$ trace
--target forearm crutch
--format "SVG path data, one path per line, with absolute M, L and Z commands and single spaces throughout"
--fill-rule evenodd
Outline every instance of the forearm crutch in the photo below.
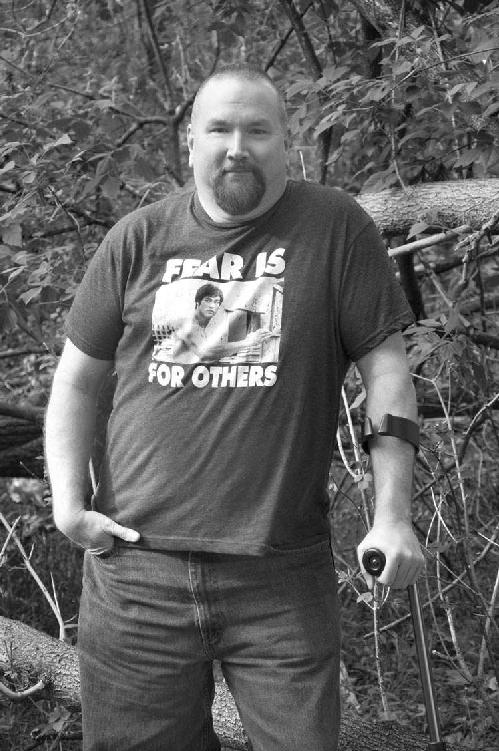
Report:
M 416 644 L 416 648 L 428 726 L 430 739 L 428 746 L 428 751 L 446 751 L 446 742 L 442 740 L 438 710 L 436 702 L 429 657 L 419 599 L 417 584 L 415 583 L 407 588 Z M 385 567 L 386 559 L 382 551 L 373 548 L 365 551 L 362 557 L 362 563 L 367 573 L 376 577 L 380 575 Z

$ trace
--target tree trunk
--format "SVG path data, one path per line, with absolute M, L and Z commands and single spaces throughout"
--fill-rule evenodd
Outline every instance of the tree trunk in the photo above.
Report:
M 0 662 L 8 665 L 12 663 L 30 674 L 35 681 L 43 677 L 48 681 L 48 687 L 57 698 L 74 705 L 79 703 L 79 680 L 76 651 L 74 647 L 68 645 L 21 623 L 0 616 Z M 411 734 L 405 729 L 392 722 L 365 722 L 353 710 L 345 710 L 343 714 L 341 725 L 339 751 L 425 751 L 428 739 Z M 224 682 L 217 682 L 213 713 L 215 729 L 221 740 L 224 749 L 238 749 L 242 751 L 247 748 L 244 742 L 244 734 L 234 702 Z M 450 745 L 447 751 L 460 751 L 456 745 Z M 421 697 L 414 697 L 415 706 Z
M 495 215 L 499 206 L 499 178 L 483 180 L 465 180 L 418 184 L 410 187 L 404 191 L 399 189 L 390 189 L 375 193 L 363 193 L 356 197 L 360 204 L 372 218 L 381 233 L 387 235 L 404 234 L 414 223 L 422 221 L 447 228 L 454 228 L 467 223 L 473 230 L 478 229 Z

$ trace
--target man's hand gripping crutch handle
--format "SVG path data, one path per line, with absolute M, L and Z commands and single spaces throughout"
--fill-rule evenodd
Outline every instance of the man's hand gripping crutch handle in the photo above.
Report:
M 439 718 L 432 678 L 430 662 L 425 637 L 424 627 L 419 600 L 417 584 L 413 583 L 407 588 L 414 631 L 418 661 L 425 704 L 430 740 L 427 751 L 446 751 L 446 742 L 441 739 L 441 735 Z M 372 548 L 363 552 L 362 563 L 366 572 L 375 577 L 379 576 L 383 571 L 386 561 L 384 553 L 378 549 Z

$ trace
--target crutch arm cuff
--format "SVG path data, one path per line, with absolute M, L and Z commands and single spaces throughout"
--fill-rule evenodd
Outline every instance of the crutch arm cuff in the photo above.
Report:
M 410 419 L 386 413 L 382 416 L 378 429 L 375 429 L 370 418 L 366 416 L 363 427 L 362 448 L 366 453 L 370 454 L 370 441 L 375 435 L 392 436 L 411 443 L 417 452 L 419 448 L 420 429 L 418 424 Z

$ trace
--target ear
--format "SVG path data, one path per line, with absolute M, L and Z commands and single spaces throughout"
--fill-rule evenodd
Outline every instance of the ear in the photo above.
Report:
M 188 160 L 189 167 L 193 167 L 192 160 L 192 156 L 194 141 L 193 131 L 192 124 L 187 125 L 187 144 L 189 152 L 189 162 Z

